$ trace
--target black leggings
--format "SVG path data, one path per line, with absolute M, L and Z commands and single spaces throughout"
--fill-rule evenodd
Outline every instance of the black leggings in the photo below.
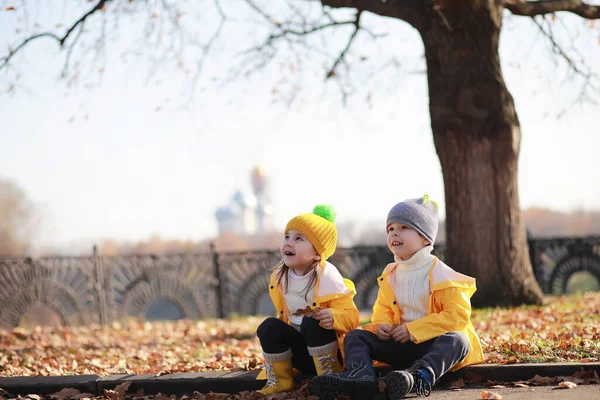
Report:
M 292 326 L 277 318 L 272 317 L 268 318 L 261 323 L 257 329 L 257 335 L 260 341 L 263 351 L 268 354 L 277 354 L 285 352 L 290 349 L 292 350 L 292 363 L 293 367 L 304 373 L 316 374 L 316 371 L 313 360 L 308 352 L 307 347 L 319 347 L 337 341 L 336 334 L 334 330 L 325 329 L 319 325 L 319 321 L 313 318 L 305 316 L 302 321 L 299 332 Z

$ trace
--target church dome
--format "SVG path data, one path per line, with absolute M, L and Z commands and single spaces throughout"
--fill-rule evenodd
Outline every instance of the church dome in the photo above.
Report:
M 242 209 L 249 208 L 255 208 L 257 204 L 257 200 L 255 196 L 249 193 L 244 193 L 238 190 L 233 197 L 233 201 L 238 207 Z
M 264 192 L 268 184 L 268 179 L 264 169 L 260 166 L 257 165 L 253 170 L 251 174 L 251 182 L 255 193 L 259 195 Z

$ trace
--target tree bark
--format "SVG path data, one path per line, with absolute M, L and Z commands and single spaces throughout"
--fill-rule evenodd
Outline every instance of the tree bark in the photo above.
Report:
M 518 159 L 520 148 L 521 131 L 513 100 L 503 80 L 499 57 L 498 48 L 502 19 L 502 8 L 495 0 L 447 1 L 427 3 L 422 6 L 418 29 L 424 41 L 429 89 L 431 122 L 436 150 L 441 163 L 445 186 L 447 242 L 448 248 L 447 263 L 453 268 L 476 278 L 478 290 L 472 300 L 476 306 L 541 304 L 543 295 L 533 273 L 528 253 L 525 228 L 521 216 L 518 189 Z

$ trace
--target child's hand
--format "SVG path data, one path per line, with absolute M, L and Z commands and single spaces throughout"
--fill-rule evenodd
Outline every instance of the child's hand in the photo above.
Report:
M 410 339 L 410 334 L 405 324 L 404 324 L 397 326 L 393 329 L 392 334 L 393 339 L 397 342 L 404 343 L 409 341 Z
M 387 324 L 380 324 L 377 328 L 376 332 L 377 336 L 380 340 L 389 340 L 393 337 L 391 335 L 392 333 L 393 327 Z
M 314 318 L 319 321 L 321 322 L 321 324 L 324 328 L 328 329 L 332 328 L 333 324 L 333 315 L 330 309 L 326 308 L 327 309 L 322 309 L 318 311 L 314 314 Z

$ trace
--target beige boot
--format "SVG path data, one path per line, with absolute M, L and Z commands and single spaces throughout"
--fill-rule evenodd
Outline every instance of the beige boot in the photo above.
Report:
M 295 387 L 295 383 L 293 378 L 292 361 L 292 354 L 290 349 L 286 352 L 281 354 L 271 355 L 273 354 L 263 354 L 265 361 L 265 367 L 267 375 L 267 384 L 260 390 L 258 392 L 264 395 L 269 395 L 293 390 Z M 280 359 L 288 356 L 290 358 L 276 361 L 269 361 L 269 359 Z
M 308 352 L 313 358 L 316 369 L 318 375 L 337 373 L 342 372 L 343 369 L 340 364 L 337 355 L 339 346 L 337 342 L 331 342 L 333 343 L 318 347 L 308 347 Z

